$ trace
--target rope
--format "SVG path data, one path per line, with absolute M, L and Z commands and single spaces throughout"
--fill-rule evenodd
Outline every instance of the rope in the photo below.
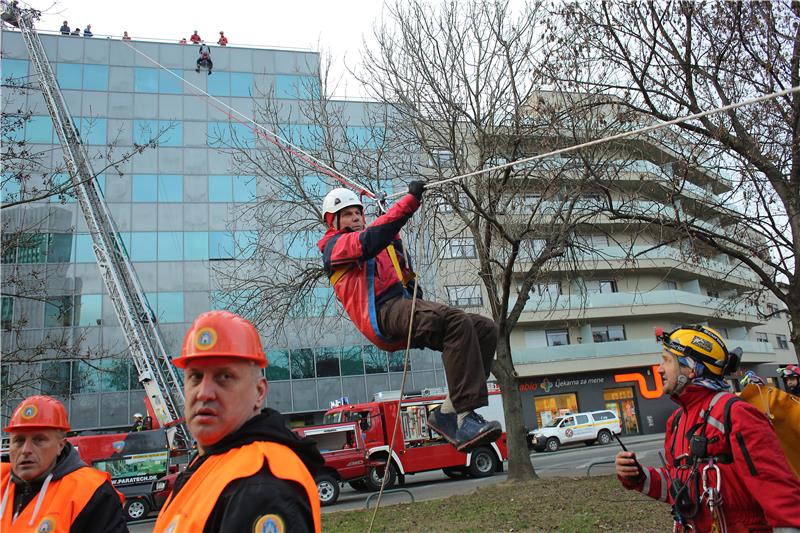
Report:
M 253 131 L 259 137 L 269 141 L 290 154 L 302 160 L 317 170 L 337 180 L 358 190 L 371 198 L 375 198 L 376 194 L 360 185 L 291 142 L 218 99 L 163 65 L 145 53 L 139 50 L 125 40 L 121 42 L 152 63 L 188 85 L 198 93 L 208 99 L 208 103 L 234 120 L 244 125 Z M 217 102 L 223 109 L 216 106 L 211 102 Z
M 410 356 L 410 347 L 412 338 L 415 307 L 417 296 L 417 278 L 415 278 L 411 306 L 406 348 L 404 354 L 404 365 L 400 389 L 400 397 L 398 400 L 397 415 L 395 421 L 390 442 L 389 453 L 376 504 L 370 522 L 368 533 L 371 533 L 377 513 L 380 507 L 382 496 L 387 482 L 389 466 L 392 459 L 392 454 L 401 415 L 403 394 L 408 371 L 408 367 Z M 421 247 L 421 235 L 423 224 L 420 222 L 417 234 L 417 257 L 420 257 Z
M 514 165 L 518 165 L 593 146 L 612 141 L 647 133 L 709 115 L 732 110 L 737 108 L 762 102 L 795 93 L 800 92 L 800 85 L 784 90 L 705 111 L 638 129 L 618 134 L 555 150 L 546 153 L 483 169 L 437 181 L 426 183 L 425 188 L 435 188 L 451 182 L 494 171 L 501 170 Z M 406 194 L 398 192 L 387 196 L 387 200 Z

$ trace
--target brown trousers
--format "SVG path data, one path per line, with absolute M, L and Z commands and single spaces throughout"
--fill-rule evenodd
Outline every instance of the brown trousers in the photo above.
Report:
M 442 359 L 449 390 L 449 395 L 456 412 L 465 412 L 488 404 L 486 381 L 489 375 L 496 348 L 498 336 L 496 325 L 488 318 L 477 314 L 467 313 L 460 309 L 429 301 L 416 299 L 413 330 L 411 343 L 413 348 L 429 348 L 442 352 Z M 379 326 L 383 334 L 394 339 L 407 339 L 412 300 L 401 297 L 397 297 L 381 304 L 378 313 Z

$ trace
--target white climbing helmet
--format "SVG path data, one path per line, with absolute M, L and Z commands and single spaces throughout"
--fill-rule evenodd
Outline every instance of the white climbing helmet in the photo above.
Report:
M 330 191 L 325 197 L 323 201 L 323 219 L 329 225 L 333 223 L 329 219 L 328 214 L 335 214 L 346 207 L 357 206 L 363 209 L 363 205 L 358 195 L 354 192 L 345 188 L 337 188 Z

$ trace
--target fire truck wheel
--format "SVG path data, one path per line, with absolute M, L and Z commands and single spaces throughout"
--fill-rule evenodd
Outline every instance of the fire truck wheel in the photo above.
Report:
M 372 491 L 380 491 L 383 476 L 381 475 L 386 469 L 388 478 L 387 477 L 385 489 L 389 489 L 393 487 L 395 483 L 397 474 L 396 468 L 394 464 L 390 462 L 388 469 L 376 467 L 371 467 L 366 480 L 367 487 Z
M 449 477 L 455 479 L 462 478 L 467 475 L 467 471 L 466 467 L 447 467 L 442 469 L 444 474 Z
M 125 517 L 127 521 L 145 519 L 150 511 L 149 506 L 146 500 L 140 498 L 134 499 L 126 500 L 123 508 Z
M 492 449 L 485 447 L 477 447 L 472 453 L 469 469 L 469 473 L 472 477 L 479 478 L 490 476 L 494 473 L 497 467 L 497 457 Z
M 339 483 L 332 475 L 322 473 L 317 476 L 316 480 L 321 506 L 326 506 L 334 504 L 338 499 L 340 490 Z
M 349 484 L 354 490 L 358 491 L 365 492 L 370 490 L 367 485 L 365 479 L 359 479 L 348 482 Z

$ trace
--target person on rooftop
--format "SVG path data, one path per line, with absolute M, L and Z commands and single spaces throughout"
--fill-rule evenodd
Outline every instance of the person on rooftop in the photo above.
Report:
M 225 36 L 223 30 L 219 32 L 220 37 L 217 44 L 221 46 L 226 46 L 228 42 L 228 40 Z
M 71 31 L 67 21 L 63 21 L 63 23 L 60 29 L 60 33 L 63 35 L 69 35 Z
M 77 27 L 72 31 L 71 35 L 76 36 L 80 36 L 80 29 L 81 28 Z
M 127 31 L 124 31 L 122 39 L 124 41 L 130 41 L 131 39 Z
M 89 23 L 83 31 L 83 36 L 86 37 L 92 37 L 93 35 L 92 31 L 91 30 L 91 26 Z
M 190 41 L 195 44 L 201 43 L 202 39 L 199 35 L 197 30 L 194 30 L 194 32 L 190 37 Z
M 185 44 L 183 45 L 187 44 L 187 39 L 185 38 L 181 38 L 181 41 L 180 39 L 179 44 Z

